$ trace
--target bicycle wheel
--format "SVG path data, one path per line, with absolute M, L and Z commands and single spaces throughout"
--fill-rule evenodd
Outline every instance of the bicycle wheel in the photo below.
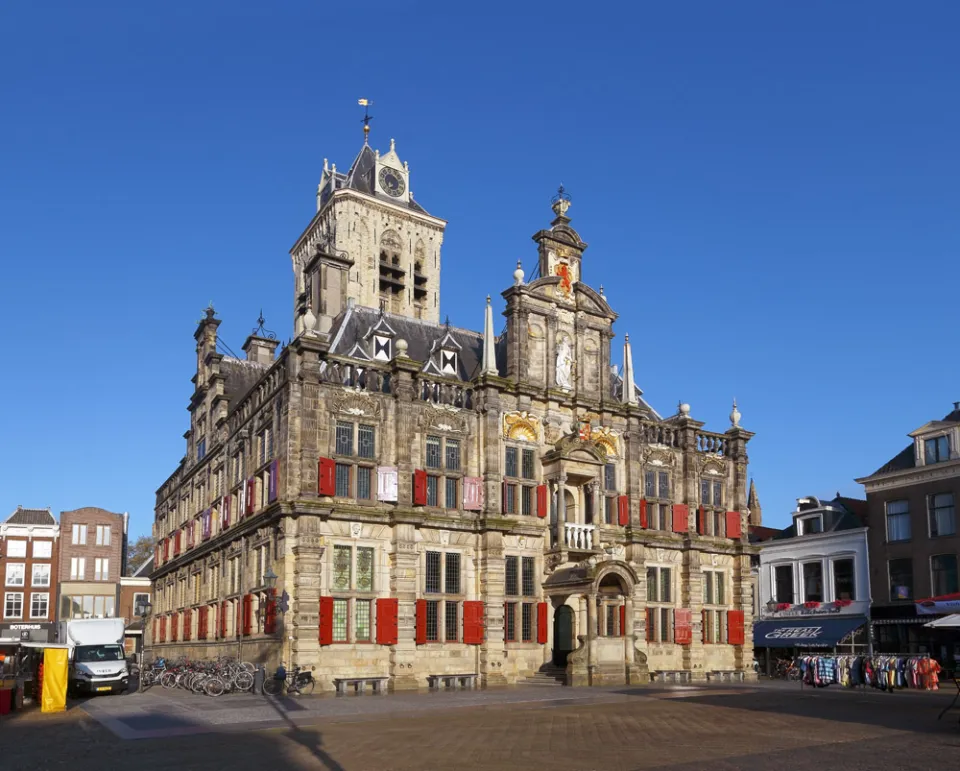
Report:
M 173 672 L 168 671 L 162 674 L 159 679 L 160 685 L 167 689 L 171 689 L 177 687 L 177 675 Z
M 222 695 L 225 690 L 225 685 L 219 677 L 211 676 L 204 681 L 203 688 L 208 696 L 216 697 Z
M 301 683 L 298 686 L 298 691 L 303 695 L 309 695 L 313 693 L 315 686 L 315 681 L 311 679 L 310 681 Z
M 248 672 L 244 671 L 236 675 L 234 682 L 237 689 L 243 692 L 249 691 L 253 688 L 254 682 L 254 676 Z
M 256 665 L 249 662 L 240 662 L 240 666 L 249 673 L 252 674 L 256 673 L 257 669 Z
M 275 678 L 268 678 L 264 680 L 262 690 L 265 695 L 275 696 L 280 694 L 282 691 L 283 681 Z

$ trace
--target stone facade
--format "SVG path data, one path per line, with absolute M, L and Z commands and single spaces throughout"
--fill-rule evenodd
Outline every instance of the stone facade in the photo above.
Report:
M 752 673 L 753 547 L 747 543 L 747 442 L 735 407 L 725 433 L 710 433 L 681 405 L 674 417 L 661 418 L 633 383 L 631 347 L 625 341 L 623 374 L 610 359 L 615 311 L 581 278 L 584 244 L 566 216 L 569 199 L 557 196 L 552 226 L 537 233 L 541 277 L 528 283 L 519 267 L 505 293 L 507 332 L 495 339 L 489 302 L 482 334 L 437 323 L 431 292 L 439 292 L 439 251 L 444 223 L 395 193 L 401 186 L 387 176 L 388 191 L 355 182 L 379 159 L 366 146 L 346 176 L 328 167 L 318 195 L 318 214 L 293 249 L 295 338 L 275 356 L 276 341 L 262 334 L 248 338 L 244 362 L 219 352 L 213 308 L 197 326 L 197 369 L 185 459 L 157 492 L 154 614 L 147 631 L 151 653 L 207 659 L 225 653 L 275 666 L 280 660 L 313 668 L 323 689 L 341 677 L 388 676 L 391 689 L 423 688 L 432 674 L 477 674 L 483 685 L 511 685 L 542 670 L 573 684 L 648 682 L 653 675 L 704 680 L 711 673 Z M 402 282 L 397 304 L 382 296 Z

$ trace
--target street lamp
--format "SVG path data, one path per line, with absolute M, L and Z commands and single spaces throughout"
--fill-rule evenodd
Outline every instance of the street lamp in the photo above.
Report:
M 275 589 L 278 578 L 277 574 L 273 571 L 272 567 L 268 567 L 267 571 L 263 576 L 263 582 L 266 587 L 271 590 Z
M 139 662 L 138 692 L 142 692 L 144 679 L 143 671 L 145 642 L 147 624 L 147 620 L 152 610 L 152 603 L 147 599 L 139 604 L 139 614 L 141 621 L 141 638 Z
M 772 599 L 766 603 L 766 610 L 771 614 L 775 612 L 777 608 L 778 604 L 776 600 Z

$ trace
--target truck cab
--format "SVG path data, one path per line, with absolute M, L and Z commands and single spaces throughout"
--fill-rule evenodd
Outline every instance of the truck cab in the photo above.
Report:
M 129 682 L 129 670 L 123 645 L 124 623 L 122 619 L 84 619 L 62 622 L 61 640 L 67 643 L 70 649 L 68 682 L 70 691 L 74 694 L 121 693 L 127 690 Z

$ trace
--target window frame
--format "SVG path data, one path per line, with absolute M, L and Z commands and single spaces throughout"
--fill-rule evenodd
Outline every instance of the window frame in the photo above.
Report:
M 341 416 L 334 416 L 333 451 L 331 457 L 335 463 L 334 480 L 335 484 L 334 497 L 353 501 L 360 505 L 372 505 L 377 503 L 377 475 L 379 422 L 348 420 Z M 360 469 L 364 469 L 364 474 L 369 476 L 368 496 L 364 497 L 360 495 Z M 350 441 L 349 452 L 344 452 L 340 442 L 341 430 L 348 428 Z M 369 434 L 369 445 L 373 448 L 369 453 L 361 450 L 361 445 L 366 443 L 361 439 L 361 430 Z M 347 469 L 348 476 L 345 493 L 340 485 L 340 471 L 343 467 Z M 267 465 L 273 461 L 269 458 Z M 268 493 L 265 489 L 264 496 Z
M 823 560 L 805 560 L 800 562 L 800 567 L 801 589 L 800 595 L 803 603 L 812 602 L 817 602 L 821 603 L 825 602 L 826 575 Z M 820 572 L 820 599 L 809 599 L 808 594 L 806 565 L 818 565 Z
M 46 619 L 50 614 L 50 592 L 31 592 L 30 597 L 30 619 Z M 34 613 L 34 604 L 37 598 L 44 598 L 44 613 Z
M 944 433 L 936 436 L 927 437 L 923 439 L 923 453 L 924 465 L 931 465 L 948 461 L 951 459 L 952 451 L 951 443 L 949 434 Z M 941 443 L 945 445 L 945 457 L 941 457 Z M 933 446 L 933 458 L 931 458 L 930 447 Z
M 647 564 L 647 581 L 646 622 L 649 626 L 652 611 L 656 618 L 653 630 L 647 630 L 648 641 L 657 644 L 674 644 L 674 611 L 676 607 L 676 594 L 674 582 L 676 578 L 676 573 L 671 566 Z M 665 601 L 662 596 L 664 583 L 663 574 L 665 570 L 669 575 L 668 585 L 670 597 Z M 653 585 L 655 589 L 653 593 L 654 597 L 651 599 L 650 571 L 654 571 L 656 578 Z
M 652 465 L 644 465 L 643 471 L 644 497 L 647 503 L 647 521 L 648 529 L 663 531 L 668 531 L 672 530 L 671 508 L 673 504 L 672 492 L 673 488 L 672 472 L 665 467 Z M 665 495 L 662 486 L 665 477 L 667 490 Z M 651 479 L 655 488 L 651 490 Z
M 6 619 L 23 619 L 23 604 L 24 592 L 4 592 L 4 613 L 3 617 Z M 11 598 L 15 604 L 19 600 L 20 612 L 18 613 L 9 613 Z
M 701 475 L 699 497 L 703 521 L 701 527 L 703 534 L 716 537 L 726 537 L 726 522 L 724 502 L 726 494 L 725 486 L 723 480 L 711 475 Z
M 912 525 L 910 508 L 908 499 L 897 499 L 884 502 L 885 530 L 885 543 L 904 543 L 912 540 Z M 905 538 L 891 538 L 891 530 L 890 523 L 891 517 L 903 518 L 906 523 L 906 528 L 907 533 Z M 893 504 L 904 504 L 906 510 L 891 513 L 889 508 Z
M 536 512 L 536 489 L 540 483 L 541 468 L 539 455 L 536 447 L 527 446 L 515 440 L 504 442 L 502 453 L 503 482 L 505 493 L 503 504 L 504 513 L 517 516 L 534 516 Z M 515 452 L 515 461 L 512 469 L 508 468 L 508 455 Z M 526 461 L 529 457 L 531 476 L 526 475 Z
M 955 553 L 931 554 L 929 560 L 931 595 L 933 597 L 960 592 L 960 557 Z M 952 588 L 945 586 L 943 590 L 937 589 L 937 572 L 946 572 L 942 570 L 938 571 L 934 566 L 934 561 L 943 558 L 952 558 L 953 562 L 953 584 Z
M 73 523 L 71 527 L 71 545 L 87 545 L 87 534 L 88 524 Z
M 952 490 L 947 492 L 933 493 L 926 495 L 926 499 L 928 526 L 928 534 L 930 538 L 953 537 L 957 535 L 956 518 L 956 500 Z M 952 523 L 952 530 L 948 532 L 941 532 L 939 517 L 938 512 L 950 510 L 950 516 Z M 949 506 L 935 506 L 935 498 L 949 496 L 950 500 Z
M 378 553 L 376 545 L 365 541 L 350 543 L 339 541 L 332 543 L 329 580 L 329 593 L 334 603 L 334 622 L 337 617 L 337 602 L 346 602 L 346 630 L 344 639 L 333 638 L 333 644 L 372 644 L 375 640 L 376 602 L 379 586 Z M 342 549 L 349 550 L 349 573 L 346 587 L 337 584 L 336 577 L 337 564 L 336 555 Z M 359 567 L 361 551 L 370 551 L 370 580 L 369 587 L 361 587 L 359 583 Z M 361 627 L 358 608 L 370 607 L 366 620 L 369 638 L 364 639 L 357 637 L 358 631 Z M 336 623 L 332 630 L 336 632 Z
M 50 563 L 33 563 L 31 573 L 31 587 L 42 588 L 48 588 L 51 586 L 52 566 Z M 43 573 L 45 568 L 45 574 L 46 581 L 45 583 L 37 581 L 37 573 L 38 569 Z
M 8 562 L 6 565 L 4 587 L 26 587 L 26 563 L 14 562 Z M 11 577 L 15 578 L 15 568 L 19 568 L 20 581 L 11 580 Z
M 772 597 L 777 603 L 785 603 L 796 604 L 797 594 L 797 587 L 796 572 L 794 563 L 789 562 L 787 563 L 775 563 L 771 565 L 772 573 L 771 577 Z M 786 569 L 790 577 L 790 595 L 789 599 L 780 598 L 779 583 L 776 572 L 781 569 Z
M 458 643 L 462 640 L 463 602 L 467 600 L 467 593 L 465 589 L 465 555 L 461 550 L 442 548 L 429 548 L 422 551 L 421 568 L 422 580 L 419 587 L 418 598 L 426 601 L 426 615 L 425 619 L 427 644 L 439 644 Z M 427 568 L 430 554 L 439 554 L 438 569 L 439 591 L 432 588 Z M 448 560 L 451 555 L 456 555 L 457 561 L 457 591 L 450 591 L 449 580 L 451 575 Z M 457 617 L 457 633 L 454 637 L 449 634 L 451 630 L 448 615 L 455 606 Z M 431 637 L 430 615 L 432 611 L 435 616 L 436 637 Z
M 28 545 L 28 540 L 6 538 L 6 548 L 4 556 L 8 559 L 27 559 Z M 21 550 L 22 545 L 22 553 L 14 553 Z M 14 549 L 14 545 L 16 545 L 17 549 Z
M 856 601 L 858 585 L 857 576 L 857 561 L 855 555 L 844 555 L 830 559 L 831 589 L 831 596 L 833 601 Z M 836 567 L 838 563 L 844 563 L 846 562 L 850 562 L 851 597 L 839 597 Z
M 422 447 L 423 455 L 423 467 L 427 475 L 427 507 L 450 511 L 462 510 L 462 481 L 464 477 L 466 443 L 462 437 L 449 435 L 443 432 L 432 432 L 424 436 Z M 453 501 L 448 494 L 450 479 L 454 481 Z M 436 447 L 436 466 L 430 463 L 433 447 Z M 451 448 L 455 448 L 456 465 L 451 463 Z M 431 484 L 436 485 L 435 496 L 430 494 L 431 479 L 437 480 Z
M 34 560 L 39 559 L 52 559 L 52 551 L 53 541 L 44 539 L 35 539 L 33 542 L 32 557 Z M 45 546 L 46 554 L 37 554 L 37 546 Z

